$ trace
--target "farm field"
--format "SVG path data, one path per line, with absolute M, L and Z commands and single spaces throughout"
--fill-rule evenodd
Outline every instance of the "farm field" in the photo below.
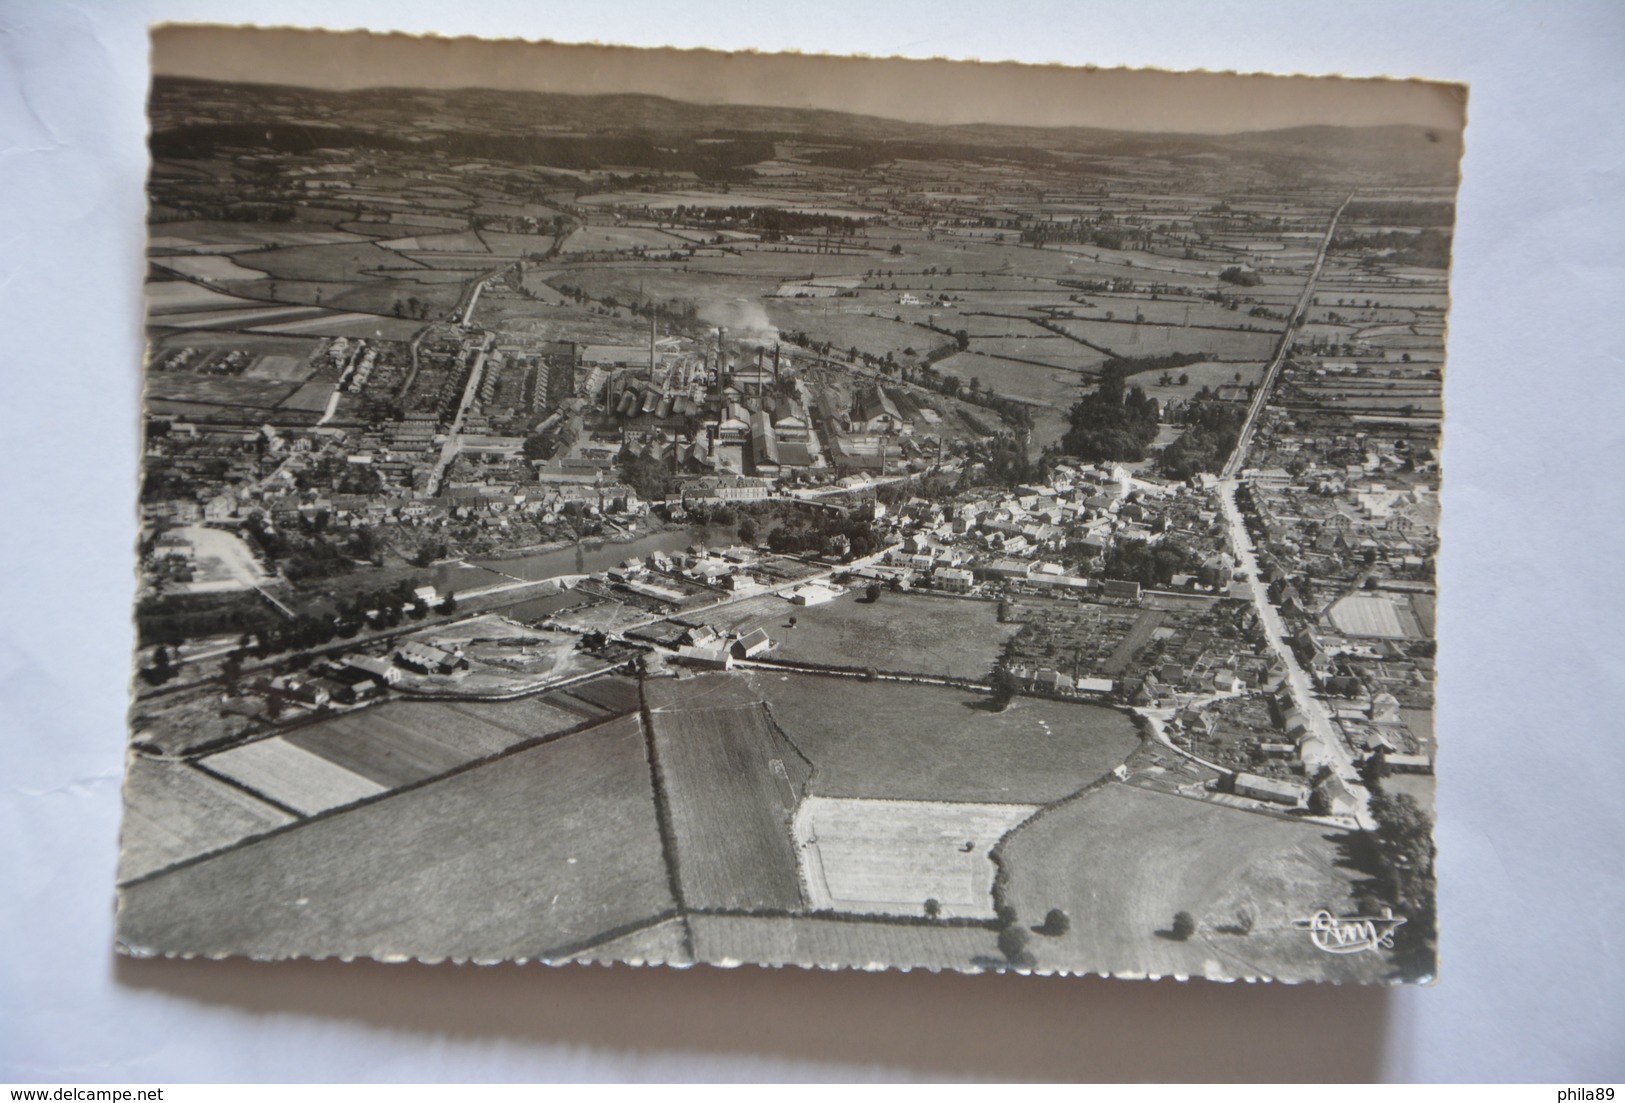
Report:
M 296 389 L 296 384 L 278 381 L 200 376 L 183 372 L 149 371 L 146 376 L 147 397 L 151 400 L 248 407 L 267 409 L 278 404 Z
M 854 589 L 823 605 L 800 608 L 780 599 L 770 613 L 749 627 L 764 627 L 777 644 L 772 658 L 980 680 L 986 679 L 1003 644 L 1020 626 L 999 624 L 997 603 L 973 600 L 885 592 L 874 604 L 863 601 L 861 591 Z M 796 627 L 785 627 L 789 616 L 796 616 Z
M 198 765 L 286 808 L 308 815 L 353 803 L 386 791 L 385 786 L 277 736 L 249 743 L 202 758 Z
M 687 965 L 694 963 L 689 948 L 689 919 L 673 916 L 600 943 L 569 958 L 571 962 L 606 964 L 618 963 Z
M 1067 797 L 1110 771 L 1138 746 L 1139 737 L 1129 717 L 1101 706 L 1023 697 L 1003 713 L 989 712 L 984 696 L 960 689 L 809 675 L 782 675 L 763 670 L 742 676 L 767 703 L 775 722 L 816 767 L 808 791 L 819 796 L 959 802 L 1041 804 Z
M 572 685 L 568 691 L 569 695 L 591 703 L 612 713 L 623 713 L 637 710 L 640 704 L 638 687 L 635 680 L 618 674 Z
M 496 755 L 518 744 L 582 726 L 584 716 L 553 704 L 542 696 L 513 701 L 477 703 L 395 701 L 322 720 L 282 737 L 287 742 L 390 789 L 432 777 L 470 762 Z
M 149 280 L 145 286 L 147 310 L 151 316 L 254 306 L 253 301 L 226 294 L 183 280 Z
M 992 890 L 995 867 L 987 855 L 1006 833 L 1037 811 L 1036 805 L 959 803 L 808 797 L 800 806 L 795 817 L 795 834 L 810 904 L 814 910 L 924 916 L 926 900 L 935 900 L 946 918 L 994 918 Z
M 1228 385 L 1255 385 L 1261 382 L 1266 365 L 1262 362 L 1251 363 L 1203 361 L 1167 371 L 1172 381 L 1167 386 L 1160 383 L 1161 371 L 1142 372 L 1130 378 L 1129 385 L 1141 387 L 1146 395 L 1162 402 L 1190 400 L 1205 386 L 1212 389 Z M 1188 381 L 1182 384 L 1177 381 L 1184 376 Z
M 1279 333 L 1173 326 L 1135 325 L 1132 320 L 1111 322 L 1064 319 L 1059 322 L 1066 331 L 1099 348 L 1108 349 L 1122 357 L 1159 356 L 1174 353 L 1198 353 L 1222 360 L 1263 361 L 1270 358 Z
M 659 250 L 669 250 L 687 245 L 683 240 L 659 230 L 626 227 L 584 226 L 570 233 L 561 244 L 560 251 L 564 255 L 591 252 L 618 251 L 641 247 Z
M 658 782 L 665 794 L 674 836 L 676 874 L 685 906 L 697 908 L 799 910 L 802 894 L 789 822 L 811 768 L 773 728 L 766 711 L 758 704 L 699 707 L 693 702 L 674 705 L 656 704 L 663 694 L 650 687 L 651 713 Z
M 968 351 L 954 354 L 936 363 L 935 368 L 943 374 L 958 377 L 966 386 L 974 379 L 984 388 L 1001 395 L 1066 410 L 1081 397 L 1085 388 L 1092 383 L 1092 378 L 1069 368 L 1048 368 L 1035 364 L 1025 364 Z M 1093 367 L 1105 361 L 1104 354 L 1094 355 Z M 1084 356 L 1093 355 L 1081 345 L 1076 347 Z M 1079 359 L 1080 368 L 1086 361 Z
M 265 274 L 257 270 L 240 266 L 227 256 L 206 255 L 202 256 L 177 256 L 152 258 L 153 265 L 183 276 L 206 280 L 212 282 L 246 280 L 252 281 L 265 279 Z
M 277 279 L 355 280 L 365 272 L 378 269 L 413 270 L 420 266 L 401 254 L 365 241 L 327 245 L 297 246 L 242 256 L 243 264 Z
M 699 914 L 690 917 L 696 961 L 718 963 L 745 961 L 773 966 L 788 965 L 864 968 L 895 967 L 970 970 L 1002 964 L 995 931 L 983 926 L 889 922 L 881 920 L 854 920 L 812 916 L 780 918 Z
M 125 806 L 118 876 L 121 882 L 141 877 L 180 861 L 229 846 L 250 835 L 258 834 L 293 821 L 295 817 L 183 762 L 159 760 L 131 754 L 125 776 Z
M 123 889 L 118 931 L 119 942 L 137 952 L 249 955 L 267 959 L 348 955 L 481 961 L 562 957 L 673 909 L 659 841 L 640 724 L 632 716 L 576 736 L 526 749 L 403 793 L 253 841 Z
M 362 236 L 323 225 L 289 223 L 270 225 L 240 222 L 214 221 L 182 221 L 157 224 L 155 233 L 149 240 L 149 247 L 213 252 L 217 246 L 239 246 L 244 249 L 345 243 L 363 240 Z
M 1231 977 L 1288 974 L 1306 979 L 1354 981 L 1380 980 L 1385 963 L 1374 955 L 1329 955 L 1318 950 L 1293 924 L 1310 900 L 1336 914 L 1356 914 L 1349 886 L 1361 875 L 1338 864 L 1340 831 L 1114 783 L 1046 811 L 1011 834 L 995 855 L 1008 874 L 1000 895 L 1026 925 L 1040 923 L 1053 907 L 1068 914 L 1071 928 L 1063 936 L 1030 940 L 1039 968 L 1087 961 L 1091 972 Z M 1187 942 L 1166 936 L 1178 911 L 1189 911 L 1198 929 Z M 1224 932 L 1250 923 L 1247 934 Z

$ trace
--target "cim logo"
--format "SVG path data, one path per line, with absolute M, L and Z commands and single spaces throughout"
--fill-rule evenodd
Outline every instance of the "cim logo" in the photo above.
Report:
M 1381 917 L 1338 917 L 1323 909 L 1315 913 L 1311 918 L 1295 920 L 1293 925 L 1296 929 L 1308 931 L 1312 942 L 1322 951 L 1335 954 L 1347 954 L 1393 948 L 1395 929 L 1407 922 L 1405 918 L 1394 916 L 1391 909 L 1385 907 Z

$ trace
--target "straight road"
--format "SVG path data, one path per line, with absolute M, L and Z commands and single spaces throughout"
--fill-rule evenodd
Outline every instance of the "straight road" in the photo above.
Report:
M 1354 197 L 1351 193 L 1334 213 L 1319 249 L 1314 266 L 1294 307 L 1275 353 L 1254 395 L 1236 445 L 1221 474 L 1227 478 L 1233 478 L 1241 469 L 1259 418 L 1284 363 L 1305 311 L 1312 301 L 1313 291 L 1322 269 L 1329 245 L 1341 215 Z
M 1372 829 L 1375 825 L 1365 807 L 1370 795 L 1360 781 L 1353 754 L 1336 729 L 1323 701 L 1314 693 L 1311 681 L 1287 641 L 1285 626 L 1277 610 L 1270 602 L 1260 576 L 1256 553 L 1235 498 L 1237 482 L 1228 478 L 1220 482 L 1218 491 L 1233 551 L 1270 646 L 1287 670 L 1287 686 L 1309 730 L 1299 746 L 1307 777 L 1312 779 L 1322 766 L 1329 766 L 1345 783 L 1361 807 L 1356 817 L 1362 827 Z
M 453 420 L 447 430 L 440 457 L 422 496 L 431 499 L 438 493 L 446 472 L 460 449 L 459 435 L 468 411 L 478 393 L 483 374 L 486 357 L 495 335 L 486 331 L 478 349 Z

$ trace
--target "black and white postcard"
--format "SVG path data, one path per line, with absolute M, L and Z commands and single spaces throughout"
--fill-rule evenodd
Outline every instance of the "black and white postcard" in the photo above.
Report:
M 1455 84 L 617 48 L 170 25 L 154 32 L 136 659 L 119 892 L 119 948 L 133 955 L 882 967 L 1382 983 L 1434 978 L 1434 620 L 1448 279 L 1467 91 Z

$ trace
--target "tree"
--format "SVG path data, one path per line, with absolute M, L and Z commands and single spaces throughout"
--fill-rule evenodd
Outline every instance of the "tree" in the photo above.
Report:
M 998 938 L 998 949 L 1012 965 L 1022 966 L 1032 964 L 1033 956 L 1027 949 L 1029 937 L 1027 929 L 1018 924 L 1011 923 L 1001 929 Z
M 1170 933 L 1175 940 L 1186 941 L 1195 933 L 1197 926 L 1194 917 L 1187 911 L 1179 911 L 1174 917 Z
M 457 604 L 454 592 L 448 592 L 444 598 L 439 604 L 436 611 L 442 614 L 450 614 L 455 612 L 457 608 Z
M 746 516 L 740 523 L 738 529 L 738 535 L 741 541 L 746 544 L 754 544 L 758 536 L 758 531 L 755 519 Z
M 928 898 L 924 904 L 924 914 L 929 918 L 935 919 L 941 917 L 941 906 L 940 901 L 935 898 Z
M 876 603 L 880 598 L 882 590 L 878 583 L 872 582 L 866 586 L 864 593 L 864 598 L 867 603 Z
M 1004 711 L 1013 702 L 1019 691 L 1019 681 L 1006 665 L 999 663 L 992 672 L 992 690 L 991 701 L 996 711 Z
M 1043 923 L 1032 928 L 1035 932 L 1049 937 L 1057 937 L 1066 933 L 1070 928 L 1070 920 L 1068 916 L 1062 909 L 1053 908 L 1047 914 Z
M 1368 806 L 1377 826 L 1371 840 L 1377 873 L 1374 886 L 1377 899 L 1367 901 L 1368 905 L 1382 904 L 1391 907 L 1395 915 L 1407 921 L 1395 931 L 1394 961 L 1404 975 L 1419 978 L 1432 975 L 1436 964 L 1436 923 L 1434 870 L 1433 821 L 1409 794 L 1390 795 L 1379 787 L 1372 795 Z

